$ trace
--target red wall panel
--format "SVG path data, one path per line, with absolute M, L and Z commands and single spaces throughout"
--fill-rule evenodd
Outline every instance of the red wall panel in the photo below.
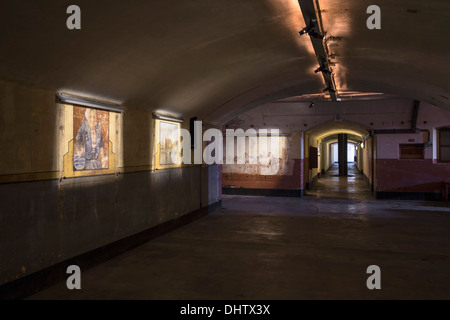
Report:
M 440 192 L 442 181 L 450 179 L 450 164 L 438 163 L 434 165 L 431 159 L 421 160 L 408 160 L 386 159 L 377 159 L 376 164 L 377 169 L 376 174 L 377 181 L 376 192 Z
M 237 188 L 266 189 L 303 189 L 302 183 L 303 161 L 304 160 L 294 159 L 293 175 L 265 175 L 245 174 L 227 173 L 223 173 L 222 178 L 222 186 L 233 186 Z

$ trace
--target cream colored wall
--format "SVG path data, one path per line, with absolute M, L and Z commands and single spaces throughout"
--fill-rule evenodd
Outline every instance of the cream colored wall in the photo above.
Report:
M 310 171 L 311 169 L 311 178 L 314 178 L 320 172 L 321 160 L 321 156 L 318 156 L 318 168 L 309 168 Z M 310 137 L 309 145 L 311 146 L 316 148 L 319 140 L 311 138 Z M 309 146 L 308 147 L 308 154 L 309 152 Z M 319 150 L 318 151 L 319 153 Z
M 47 179 L 57 179 L 63 174 L 64 164 L 64 157 L 69 151 L 69 143 L 73 138 L 73 106 L 57 103 L 55 99 L 56 92 L 5 81 L 0 81 L 0 149 L 0 182 L 29 181 Z M 124 106 L 126 117 L 120 113 L 110 112 L 109 129 L 109 139 L 112 144 L 111 152 L 115 155 L 114 172 L 152 170 L 154 152 L 153 148 L 155 122 L 153 118 L 151 109 L 128 108 Z M 181 127 L 188 128 L 189 124 L 184 123 Z
M 59 178 L 64 175 L 64 155 L 69 154 L 69 143 L 73 138 L 73 106 L 56 103 L 55 92 L 47 90 L 33 88 L 20 84 L 0 81 L 0 145 L 2 152 L 0 152 L 0 182 L 28 181 Z M 113 173 L 118 168 L 123 166 L 122 147 L 123 143 L 121 134 L 123 117 L 120 113 L 110 112 L 109 125 L 109 139 L 112 144 L 111 152 L 116 154 Z
M 373 137 L 372 137 L 368 139 L 367 139 L 364 144 L 364 148 L 362 150 L 363 159 L 361 160 L 363 161 L 362 165 L 364 174 L 368 179 L 371 184 L 373 184 L 372 177 L 372 161 L 373 163 L 372 156 L 372 149 Z
M 329 169 L 332 163 L 331 152 L 331 144 L 334 142 L 330 141 L 326 141 L 328 142 L 323 143 L 322 152 L 322 165 L 321 169 L 323 169 L 326 171 Z
M 0 81 L 0 175 L 25 174 L 48 172 L 56 171 L 58 156 L 54 151 L 56 140 L 58 110 L 55 106 L 55 93 L 51 91 L 31 88 L 18 84 Z
M 155 124 L 153 120 L 151 110 L 148 110 L 136 108 L 125 108 L 126 116 L 123 120 L 123 139 L 125 143 L 123 145 L 123 163 L 122 167 L 131 168 L 129 169 L 140 167 L 150 169 L 154 152 L 153 145 L 155 128 Z
M 44 180 L 49 179 L 58 179 L 65 176 L 71 176 L 67 169 L 64 174 L 64 157 L 69 155 L 69 143 L 73 138 L 73 106 L 59 103 L 55 99 L 56 92 L 0 80 L 0 183 L 5 182 Z M 153 117 L 151 108 L 130 108 L 123 106 L 126 116 L 122 113 L 110 112 L 109 125 L 109 139 L 112 144 L 111 152 L 114 153 L 115 159 L 111 166 L 115 169 L 102 173 L 127 172 L 154 170 L 156 152 L 155 145 L 155 121 Z M 189 122 L 183 122 L 180 128 L 189 129 Z M 300 151 L 293 150 L 293 157 L 298 159 Z M 82 175 L 90 175 L 86 172 Z

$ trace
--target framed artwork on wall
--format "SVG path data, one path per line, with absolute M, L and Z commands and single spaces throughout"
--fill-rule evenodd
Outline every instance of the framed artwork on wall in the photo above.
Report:
M 180 151 L 181 151 L 180 144 L 181 140 L 180 133 L 180 123 L 162 120 L 155 120 L 156 122 L 155 130 L 156 152 L 156 168 L 165 168 L 176 167 L 181 165 Z
M 100 175 L 114 174 L 119 166 L 123 165 L 121 158 L 121 130 L 122 114 L 123 110 L 115 105 L 107 105 L 102 103 L 64 94 L 57 94 L 57 99 L 60 104 L 59 131 L 58 141 L 60 158 L 62 168 L 61 173 L 66 178 Z
M 79 107 L 75 106 L 74 108 L 73 121 L 73 135 L 74 139 L 73 148 L 73 171 L 79 171 L 94 170 L 109 169 L 109 112 L 90 108 Z

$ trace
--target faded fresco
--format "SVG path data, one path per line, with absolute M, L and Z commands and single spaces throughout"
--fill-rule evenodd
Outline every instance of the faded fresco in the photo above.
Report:
M 88 108 L 78 107 L 74 106 L 74 117 L 73 126 L 74 130 L 73 159 L 73 163 L 74 171 L 108 169 L 109 167 L 109 112 Z
M 271 148 L 270 139 L 259 139 L 257 144 L 249 143 L 248 136 L 246 139 L 245 149 L 238 150 L 236 145 L 235 151 L 234 164 L 230 165 L 225 164 L 222 169 L 224 173 L 230 173 L 252 175 L 285 175 L 289 176 L 293 175 L 294 160 L 290 157 L 291 151 L 290 142 L 287 137 L 278 137 L 278 158 L 275 153 L 270 152 Z M 239 152 L 244 155 L 244 158 L 240 159 L 235 155 Z M 224 159 L 224 163 L 226 163 L 226 159 Z
M 178 164 L 179 150 L 179 125 L 177 124 L 161 121 L 160 122 L 160 130 L 159 134 L 160 150 L 160 158 L 159 165 L 169 165 Z

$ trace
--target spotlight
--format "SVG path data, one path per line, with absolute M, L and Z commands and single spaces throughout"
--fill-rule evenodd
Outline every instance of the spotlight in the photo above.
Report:
M 337 91 L 332 88 L 330 87 L 332 86 L 329 86 L 322 91 L 325 92 L 327 91 L 335 93 Z
M 334 73 L 332 72 L 325 67 L 325 65 L 323 65 L 321 66 L 314 71 L 316 73 L 321 72 L 329 74 L 330 74 Z
M 304 28 L 300 31 L 299 32 L 300 36 L 308 32 L 307 28 L 309 27 L 306 27 Z
M 314 27 L 314 24 L 310 23 L 310 24 L 302 29 L 299 33 L 301 35 L 311 32 Z
M 317 73 L 324 70 L 326 68 L 323 66 L 321 66 L 314 71 L 316 73 Z
M 299 33 L 301 35 L 308 33 L 307 34 L 311 37 L 323 40 L 325 39 L 325 36 L 318 33 L 314 31 L 315 25 L 315 23 L 311 20 L 308 26 L 304 27 Z

